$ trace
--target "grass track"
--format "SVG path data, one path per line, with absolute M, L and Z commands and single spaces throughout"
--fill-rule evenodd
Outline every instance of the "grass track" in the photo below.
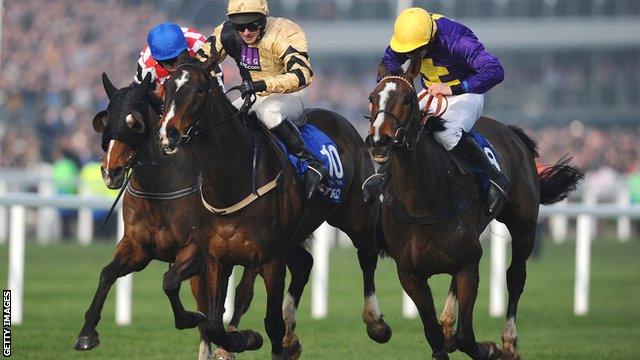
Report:
M 110 259 L 114 245 L 101 243 L 86 247 L 70 244 L 43 246 L 28 244 L 26 254 L 24 324 L 13 328 L 13 359 L 197 359 L 197 330 L 178 331 L 174 329 L 169 303 L 161 289 L 162 276 L 167 264 L 154 262 L 144 271 L 134 275 L 134 317 L 132 326 L 118 328 L 114 323 L 114 293 L 108 297 L 98 330 L 102 344 L 92 351 L 83 353 L 73 350 L 73 345 L 96 286 L 100 270 Z M 586 317 L 573 317 L 572 312 L 573 300 L 574 242 L 554 246 L 548 241 L 541 259 L 529 262 L 527 284 L 519 309 L 518 327 L 521 353 L 525 359 L 640 359 L 640 243 L 637 239 L 623 245 L 612 240 L 599 239 L 593 243 L 590 312 Z M 354 251 L 350 249 L 335 249 L 331 255 L 329 316 L 323 320 L 310 320 L 309 289 L 305 293 L 299 311 L 297 332 L 303 345 L 303 359 L 430 359 L 431 352 L 426 343 L 419 320 L 406 320 L 401 317 L 401 294 L 392 259 L 385 259 L 380 263 L 377 274 L 377 293 L 383 313 L 393 328 L 393 337 L 387 345 L 376 344 L 368 339 L 361 320 L 361 276 Z M 477 339 L 499 341 L 503 320 L 488 317 L 488 249 L 482 264 L 480 291 L 476 304 L 474 320 Z M 259 281 L 252 307 L 240 326 L 257 330 L 266 338 L 263 325 L 265 306 L 263 285 Z M 450 278 L 446 276 L 436 276 L 430 280 L 438 311 L 442 309 Z M 239 359 L 270 359 L 268 341 L 258 352 L 240 354 Z M 6 285 L 7 245 L 0 247 L 0 281 Z M 195 308 L 187 287 L 183 286 L 182 294 L 188 308 Z M 451 359 L 465 359 L 462 353 L 455 353 Z

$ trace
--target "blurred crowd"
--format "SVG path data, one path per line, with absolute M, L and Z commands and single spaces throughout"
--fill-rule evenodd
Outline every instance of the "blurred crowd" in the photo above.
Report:
M 37 0 L 5 1 L 0 68 L 0 167 L 23 167 L 43 162 L 52 163 L 62 158 L 71 159 L 80 166 L 101 156 L 99 136 L 93 132 L 90 124 L 94 114 L 105 108 L 107 100 L 100 80 L 101 71 L 107 72 L 116 86 L 124 86 L 132 81 L 139 52 L 144 43 L 147 30 L 153 25 L 166 20 L 167 14 L 149 2 L 117 0 L 85 1 L 49 0 L 45 4 Z M 487 97 L 486 112 L 512 124 L 527 126 L 515 116 L 505 116 L 508 112 L 552 116 L 558 107 L 579 107 L 586 103 L 600 102 L 613 106 L 626 106 L 640 99 L 640 69 L 637 65 L 638 50 L 599 56 L 597 65 L 585 54 L 531 57 L 524 55 L 505 56 L 503 62 L 507 71 L 507 80 Z M 542 163 L 553 163 L 565 153 L 572 154 L 578 165 L 588 169 L 609 168 L 622 173 L 640 169 L 640 129 L 637 125 L 620 128 L 608 126 L 606 118 L 600 123 L 607 128 L 589 126 L 569 119 L 559 125 L 527 128 L 527 132 L 539 141 Z M 343 59 L 314 57 L 311 51 L 315 74 L 313 83 L 309 88 L 312 106 L 330 109 L 342 114 L 353 122 L 363 135 L 369 125 L 362 115 L 368 112 L 368 95 L 375 85 L 376 56 L 365 59 Z M 234 64 L 225 63 L 226 82 L 230 85 L 239 81 Z M 319 6 L 317 1 L 290 2 L 288 6 Z M 616 84 L 603 91 L 598 84 Z M 343 6 L 345 2 L 329 2 L 330 6 Z M 275 6 L 285 6 L 286 1 L 275 1 Z M 201 29 L 205 35 L 212 29 Z M 563 56 L 573 61 L 560 61 Z

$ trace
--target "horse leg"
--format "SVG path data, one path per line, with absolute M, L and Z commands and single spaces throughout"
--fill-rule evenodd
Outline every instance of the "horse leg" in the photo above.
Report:
M 237 331 L 241 317 L 247 312 L 253 298 L 254 290 L 253 290 L 256 277 L 258 275 L 256 271 L 250 268 L 244 268 L 242 277 L 240 282 L 236 288 L 234 303 L 234 313 L 227 329 L 227 331 L 232 332 Z M 213 359 L 218 360 L 230 360 L 236 358 L 233 354 L 221 347 L 217 347 L 213 352 Z
M 448 353 L 456 351 L 455 334 L 454 325 L 456 321 L 457 297 L 457 293 L 455 279 L 453 276 L 452 279 L 449 291 L 443 311 L 440 318 L 440 323 L 443 329 L 445 340 L 445 347 Z
M 134 271 L 139 271 L 143 269 L 147 266 L 151 259 L 150 257 L 138 243 L 130 239 L 125 236 L 117 245 L 114 259 L 102 269 L 98 287 L 95 293 L 91 304 L 85 315 L 85 322 L 79 334 L 75 344 L 75 350 L 89 350 L 99 345 L 99 335 L 95 328 L 100 320 L 100 315 L 109 290 L 117 278 L 124 276 Z
M 283 346 L 293 358 L 299 358 L 301 351 L 301 346 L 298 338 L 295 334 L 296 320 L 296 313 L 304 288 L 308 282 L 313 264 L 313 257 L 300 243 L 288 252 L 286 261 L 292 277 L 288 290 L 282 305 L 283 316 L 285 324 L 285 335 L 283 341 Z
M 264 265 L 262 274 L 264 281 L 267 294 L 267 309 L 264 321 L 266 332 L 271 342 L 272 352 L 272 360 L 281 360 L 296 359 L 295 354 L 291 354 L 283 348 L 283 340 L 285 332 L 285 325 L 282 314 L 283 295 L 284 291 L 286 268 L 284 262 L 278 258 Z M 300 347 L 298 354 L 302 351 Z
M 503 344 L 503 352 L 502 359 L 521 359 L 517 349 L 517 345 L 518 335 L 516 329 L 516 318 L 518 302 L 524 288 L 526 277 L 526 261 L 531 253 L 535 237 L 535 224 L 523 227 L 522 222 L 507 224 L 509 230 L 512 235 L 512 260 L 507 272 L 508 304 L 505 326 L 501 336 Z
M 206 298 L 206 289 L 204 286 L 205 283 L 200 273 L 190 278 L 190 285 L 191 291 L 196 301 L 197 306 L 197 310 L 203 314 L 207 313 Z M 198 327 L 201 341 L 199 347 L 198 360 L 209 360 L 211 357 L 211 352 L 210 341 L 207 336 L 202 323 L 198 325 Z M 233 359 L 231 358 L 222 358 L 225 359 Z
M 364 304 L 362 315 L 362 319 L 365 323 L 368 335 L 371 339 L 379 343 L 385 343 L 389 341 L 392 335 L 391 327 L 385 322 L 381 313 L 375 291 L 375 271 L 377 267 L 378 255 L 375 232 L 377 216 L 362 208 L 362 192 L 355 192 L 350 195 L 348 204 L 354 204 L 355 206 L 340 208 L 336 214 L 331 218 L 329 223 L 345 232 L 357 249 L 358 260 L 363 276 Z
M 465 353 L 474 360 L 483 360 L 496 359 L 500 358 L 501 352 L 494 342 L 477 343 L 474 336 L 472 318 L 473 314 L 473 310 L 477 294 L 479 278 L 478 269 L 478 261 L 474 261 L 455 274 L 455 278 L 458 297 L 459 307 L 458 325 L 455 336 L 455 340 L 457 348 Z
M 250 268 L 244 268 L 243 274 L 240 282 L 236 288 L 234 303 L 234 312 L 231 320 L 229 324 L 229 330 L 236 330 L 242 317 L 248 310 L 254 295 L 254 286 L 255 280 L 258 275 L 256 271 Z
M 419 312 L 422 321 L 424 334 L 432 350 L 432 359 L 437 360 L 448 360 L 449 358 L 444 346 L 444 337 L 441 325 L 438 323 L 431 291 L 425 276 L 420 276 L 414 273 L 404 271 L 397 267 L 398 276 L 402 286 L 405 291 L 414 302 Z
M 201 259 L 199 253 L 199 248 L 197 242 L 191 241 L 177 252 L 176 258 L 173 264 L 165 273 L 163 279 L 163 289 L 169 300 L 174 314 L 175 327 L 180 330 L 184 329 L 193 328 L 206 319 L 205 315 L 200 312 L 196 312 L 186 311 L 180 299 L 179 293 L 182 281 L 198 273 L 201 269 Z
M 218 260 L 207 255 L 206 266 L 207 294 L 207 302 L 208 306 L 207 319 L 204 325 L 204 330 L 207 337 L 217 345 L 222 347 L 229 352 L 241 352 L 245 350 L 254 350 L 259 349 L 262 345 L 262 339 L 259 334 L 250 330 L 225 332 L 223 321 L 224 304 L 228 283 L 233 267 L 230 265 L 223 264 Z

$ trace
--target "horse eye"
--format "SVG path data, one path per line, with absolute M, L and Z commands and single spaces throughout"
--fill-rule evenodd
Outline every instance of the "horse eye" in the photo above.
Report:
M 198 88 L 196 91 L 196 93 L 201 94 L 205 93 L 206 91 L 206 89 L 204 88 Z
M 374 101 L 374 95 L 375 94 L 371 93 L 368 98 L 370 103 L 373 103 Z
M 403 99 L 403 105 L 407 105 L 411 104 L 412 100 L 412 97 L 410 95 L 406 95 Z

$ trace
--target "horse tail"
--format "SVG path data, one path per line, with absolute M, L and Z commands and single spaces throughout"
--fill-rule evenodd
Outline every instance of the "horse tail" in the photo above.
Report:
M 570 193 L 576 189 L 578 182 L 584 178 L 584 174 L 581 169 L 570 164 L 572 157 L 565 155 L 554 165 L 546 168 L 539 172 L 540 188 L 540 204 L 553 204 L 566 198 Z M 509 127 L 523 142 L 531 154 L 534 158 L 539 157 L 537 142 L 531 138 L 520 128 L 510 124 Z
M 539 157 L 538 149 L 538 145 L 536 141 L 529 137 L 520 127 L 513 125 L 509 125 L 508 127 L 521 139 L 533 157 L 535 158 Z
M 539 172 L 540 186 L 540 204 L 552 204 L 562 200 L 567 197 L 570 193 L 576 189 L 578 182 L 584 178 L 584 174 L 581 169 L 570 164 L 572 157 L 565 155 L 554 165 L 546 168 Z

